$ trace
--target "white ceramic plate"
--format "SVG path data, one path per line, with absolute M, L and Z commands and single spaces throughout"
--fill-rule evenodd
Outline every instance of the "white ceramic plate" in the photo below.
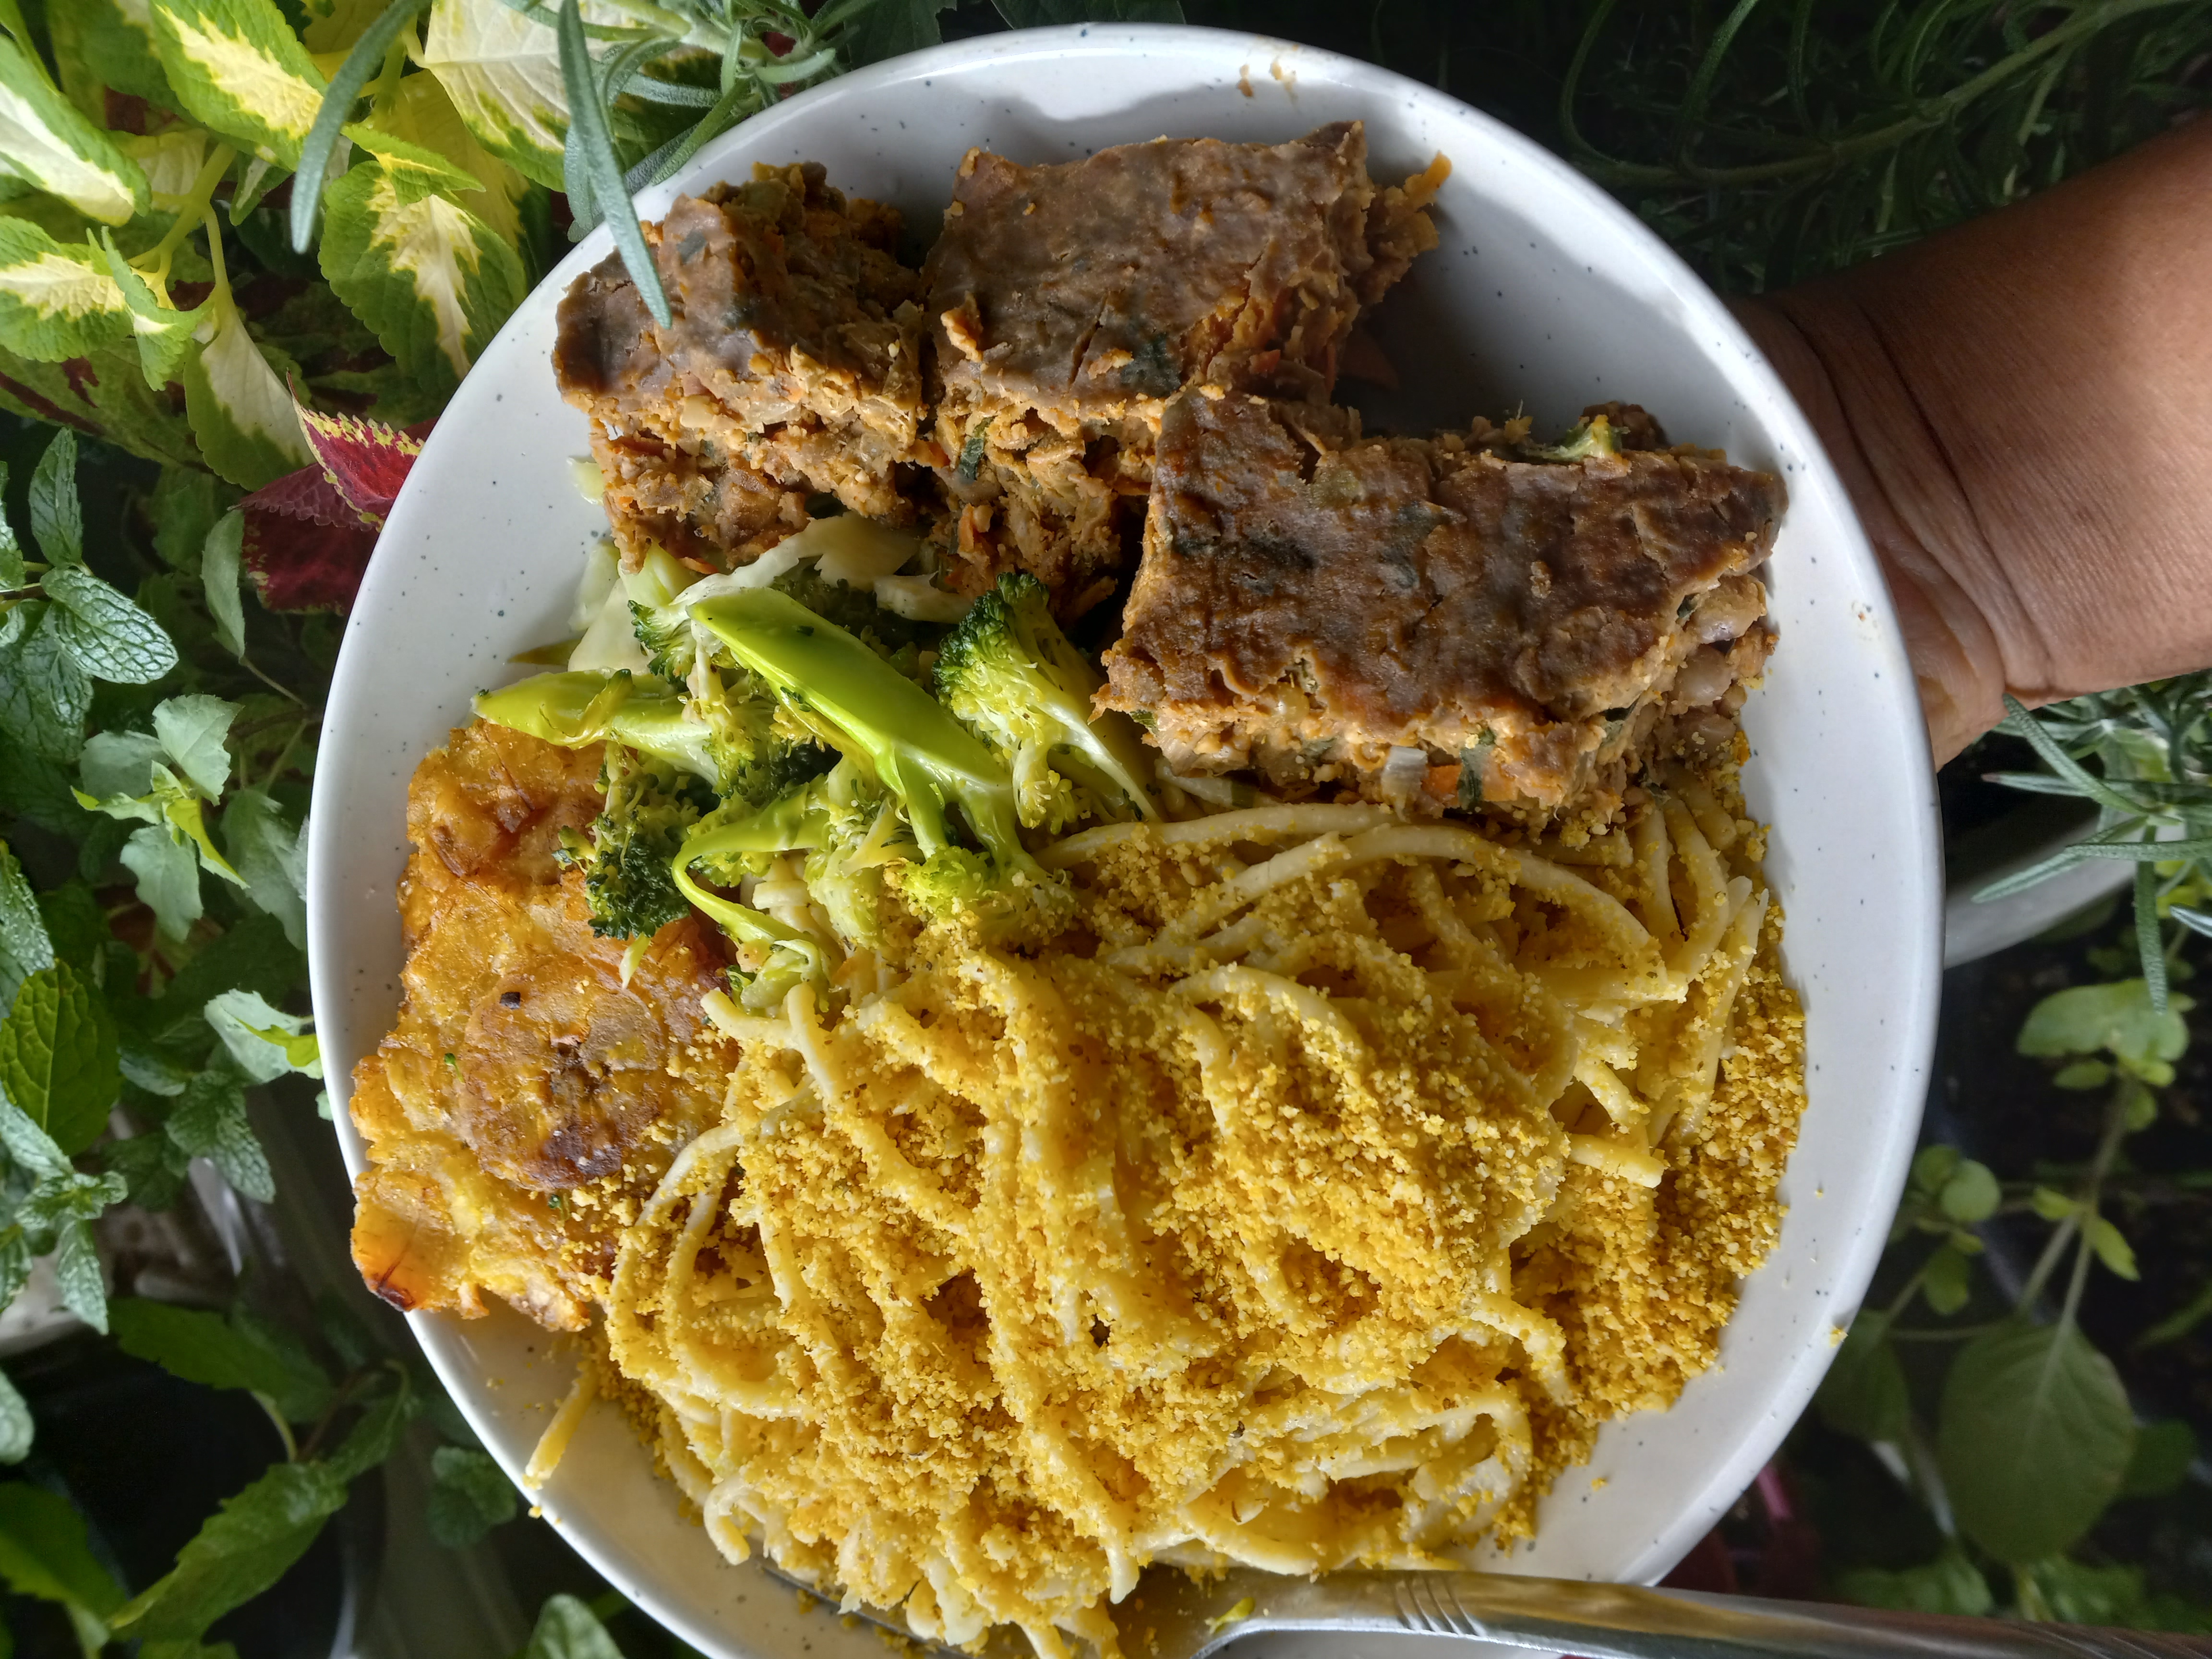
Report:
M 1910 672 L 1876 567 L 1826 458 L 1776 377 L 1709 290 L 1631 216 L 1554 156 L 1442 94 L 1355 61 L 1251 36 L 1164 27 L 1089 27 L 988 36 L 872 68 L 794 98 L 708 146 L 681 179 L 641 198 L 642 216 L 760 161 L 823 161 L 834 185 L 899 205 L 919 237 L 933 235 L 957 161 L 971 144 L 1037 162 L 1164 134 L 1279 142 L 1340 118 L 1364 120 L 1376 178 L 1402 178 L 1443 150 L 1455 167 L 1436 207 L 1441 241 L 1381 307 L 1377 333 L 1407 382 L 1376 419 L 1435 428 L 1525 406 L 1542 429 L 1563 428 L 1586 403 L 1618 397 L 1652 407 L 1674 434 L 1784 476 L 1793 500 L 1770 569 L 1781 643 L 1769 680 L 1744 714 L 1756 756 L 1745 778 L 1754 809 L 1775 828 L 1767 872 L 1788 914 L 1787 969 L 1808 1009 L 1809 1108 L 1784 1188 L 1788 1213 L 1776 1255 L 1748 1281 L 1716 1369 L 1691 1383 L 1676 1407 L 1610 1425 L 1589 1468 L 1564 1475 L 1512 1570 L 1636 1582 L 1662 1574 L 1749 1482 L 1808 1401 L 1871 1273 L 1903 1178 L 1922 1101 L 1938 993 L 1940 887 L 1932 775 Z M 404 792 L 416 762 L 467 715 L 472 691 L 513 677 L 511 654 L 562 635 L 583 546 L 603 524 L 570 483 L 568 459 L 586 448 L 583 418 L 558 398 L 549 365 L 557 300 L 574 276 L 609 251 L 604 229 L 582 243 L 508 321 L 441 417 L 392 514 L 349 622 L 325 721 L 310 833 L 310 950 L 320 1039 L 336 1091 L 392 1020 L 402 952 L 392 894 L 405 857 Z M 787 1588 L 722 1562 L 610 1407 L 598 1407 L 541 1499 L 544 1511 L 608 1579 L 709 1656 L 879 1656 L 875 1636 L 799 1610 Z M 561 1343 L 505 1310 L 481 1321 L 415 1316 L 424 1350 L 490 1450 L 517 1475 L 571 1371 Z M 341 1113 L 338 1133 L 355 1170 L 362 1147 Z

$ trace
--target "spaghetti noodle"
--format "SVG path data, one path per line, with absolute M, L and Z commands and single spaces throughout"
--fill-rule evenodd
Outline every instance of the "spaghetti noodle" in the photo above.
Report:
M 1285 1572 L 1445 1565 L 1531 1530 L 1535 1498 L 1614 1412 L 1665 1404 L 1710 1358 L 1735 1289 L 1774 1237 L 1773 1192 L 1802 1101 L 1796 1005 L 1773 969 L 1780 922 L 1759 881 L 1759 836 L 1734 813 L 1733 781 L 1675 774 L 1623 830 L 1574 851 L 1575 866 L 1456 824 L 1407 823 L 1371 805 L 1273 806 L 1070 835 L 1042 854 L 1077 879 L 1079 921 L 1046 950 L 1019 957 L 950 925 L 894 927 L 884 951 L 848 958 L 827 1006 L 804 984 L 769 1018 L 710 995 L 707 1012 L 742 1048 L 720 1123 L 690 1141 L 620 1240 L 604 1334 L 611 1367 L 720 1551 L 740 1561 L 754 1548 L 854 1603 L 901 1607 L 919 1635 L 961 1644 L 1011 1622 L 1048 1659 L 1073 1635 L 1118 1652 L 1108 1611 L 1148 1562 L 1252 1565 Z

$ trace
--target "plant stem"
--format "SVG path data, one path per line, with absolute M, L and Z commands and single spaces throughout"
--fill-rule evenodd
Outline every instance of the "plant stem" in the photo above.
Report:
M 141 270 L 160 283 L 166 296 L 167 275 L 174 252 L 192 230 L 199 227 L 216 188 L 237 154 L 233 147 L 220 143 L 209 155 L 178 208 L 171 227 L 158 243 L 129 262 L 133 269 Z
M 2126 1078 L 2117 1084 L 2108 1105 L 2102 1135 L 2075 1200 L 2078 1208 L 2058 1224 L 2021 1291 L 2017 1304 L 2023 1310 L 2033 1306 L 2056 1270 L 2069 1240 L 2081 1231 L 2081 1217 L 2096 1211 L 2104 1182 L 2127 1130 Z M 2069 1315 L 2078 1298 L 2080 1278 L 2087 1267 L 2077 1262 L 2075 1284 L 2069 1286 Z

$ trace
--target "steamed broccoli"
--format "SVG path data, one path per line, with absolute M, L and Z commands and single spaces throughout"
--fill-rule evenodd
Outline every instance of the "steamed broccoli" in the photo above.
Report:
M 1555 446 L 1524 444 L 1522 450 L 1530 459 L 1559 463 L 1577 461 L 1592 456 L 1616 456 L 1621 453 L 1618 430 L 1607 415 L 1601 412 L 1586 416 Z
M 576 672 L 541 674 L 477 697 L 475 711 L 486 720 L 569 748 L 604 740 L 618 741 L 705 781 L 717 794 L 763 801 L 830 768 L 836 756 L 778 720 L 776 705 L 766 696 L 732 697 L 722 693 L 718 682 L 709 699 L 690 698 L 664 679 L 619 671 L 611 674 Z
M 940 705 L 854 636 L 773 589 L 753 588 L 704 599 L 690 607 L 692 617 L 721 642 L 805 726 L 839 748 L 899 805 L 924 861 L 957 849 L 951 816 L 954 811 L 981 852 L 980 863 L 961 860 L 966 878 L 949 888 L 923 884 L 941 902 L 932 913 L 957 912 L 997 926 L 1012 916 L 1042 921 L 1041 912 L 1064 913 L 1066 882 L 1039 866 L 1019 841 L 1012 779 L 990 751 Z
M 1008 572 L 978 600 L 944 642 L 933 672 L 932 690 L 939 700 L 1009 766 L 1015 781 L 1021 823 L 1058 832 L 1088 816 L 1121 820 L 1134 816 L 1158 817 L 1158 809 L 1141 782 L 1142 762 L 1133 741 L 1115 729 L 1113 717 L 1094 723 L 1091 703 L 1099 679 L 1049 616 L 1048 589 L 1028 573 Z
M 698 864 L 714 879 L 727 886 L 748 875 L 762 875 L 773 858 L 782 853 L 804 853 L 805 875 L 812 899 L 826 911 L 835 932 L 848 947 L 873 945 L 878 938 L 883 866 L 911 857 L 914 849 L 896 800 L 872 779 L 863 764 L 847 759 L 831 771 L 763 807 L 742 814 L 726 811 L 702 825 L 682 851 L 687 865 Z
M 570 828 L 562 831 L 561 862 L 584 872 L 584 888 L 594 933 L 604 937 L 649 937 L 687 912 L 688 905 L 673 882 L 670 863 L 690 827 L 714 801 L 702 781 L 656 757 L 641 755 L 617 741 L 607 745 L 600 778 L 606 799 L 587 838 Z

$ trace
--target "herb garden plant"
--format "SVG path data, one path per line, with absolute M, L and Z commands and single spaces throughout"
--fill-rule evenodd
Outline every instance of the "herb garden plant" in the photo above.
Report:
M 998 0 L 994 9 L 909 0 L 0 0 L 0 407 L 12 415 L 0 586 L 0 1300 L 46 1298 L 131 1356 L 259 1401 L 283 1455 L 209 1516 L 164 1576 L 121 1583 L 40 1460 L 40 1425 L 1 1374 L 0 1534 L 0 1577 L 24 1630 L 64 1629 L 87 1655 L 135 1641 L 145 1659 L 192 1659 L 224 1615 L 275 1585 L 404 1434 L 435 1438 L 428 1528 L 462 1544 L 518 1513 L 518 1498 L 445 1402 L 408 1344 L 329 1300 L 292 1317 L 250 1282 L 220 1310 L 112 1294 L 100 1241 L 118 1218 L 178 1204 L 196 1158 L 247 1201 L 280 1198 L 247 1109 L 328 1110 L 306 1007 L 303 826 L 337 622 L 419 436 L 507 316 L 582 230 L 605 219 L 650 302 L 661 302 L 629 204 L 714 136 L 793 89 L 961 29 L 1089 20 L 1179 21 L 1176 0 Z M 2014 718 L 2047 764 L 2026 787 L 2079 794 L 2105 815 L 2086 856 L 2139 860 L 2128 948 L 2037 1005 L 2018 1037 L 2061 1087 L 2100 1099 L 2100 1133 L 2085 1161 L 2002 1179 L 1961 1148 L 1930 1146 L 1916 1166 L 1883 1291 L 1854 1327 L 1820 1407 L 1837 1438 L 1865 1443 L 1936 1540 L 1921 1561 L 1881 1566 L 1834 1554 L 1823 1589 L 1886 1603 L 2179 1625 L 2203 1618 L 2195 1604 L 2100 1550 L 2098 1521 L 2120 1494 L 2172 1488 L 2193 1454 L 2185 1427 L 2139 1413 L 2083 1326 L 2107 1281 L 2130 1277 L 2144 1184 L 2130 1152 L 2180 1108 L 2192 941 L 2212 928 L 2212 683 L 2201 677 Z M 2022 195 L 2123 148 L 2207 100 L 2212 0 L 1738 0 L 1735 5 L 1189 0 L 1188 21 L 1284 34 L 1364 54 L 1502 112 L 1572 156 L 1724 287 L 1757 289 L 1832 270 Z M 538 1620 L 533 1659 L 611 1659 L 612 1601 L 554 1596 Z M 2212 1291 L 2160 1311 L 2138 1340 L 2182 1343 L 2212 1311 Z

